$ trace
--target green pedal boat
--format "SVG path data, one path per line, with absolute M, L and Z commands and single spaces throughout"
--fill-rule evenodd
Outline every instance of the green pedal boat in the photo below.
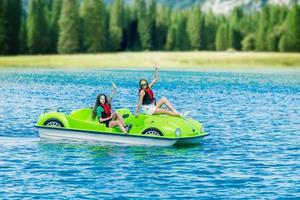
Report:
M 62 112 L 56 111 L 51 111 L 40 115 L 36 126 L 38 129 L 40 138 L 54 139 L 73 140 L 101 142 L 105 142 L 122 143 L 136 145 L 167 146 L 172 146 L 176 144 L 199 144 L 202 140 L 207 135 L 204 131 L 202 124 L 190 118 L 185 118 L 162 115 L 140 115 L 136 117 L 129 111 L 131 110 L 124 108 L 116 111 L 123 116 L 126 124 L 132 124 L 129 133 L 125 134 L 120 131 L 118 127 L 110 128 L 106 127 L 105 124 L 99 123 L 97 119 L 92 118 L 92 108 L 83 108 L 74 111 L 68 115 Z

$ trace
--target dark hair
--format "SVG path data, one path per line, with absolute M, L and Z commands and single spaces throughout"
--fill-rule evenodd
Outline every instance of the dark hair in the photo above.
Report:
M 149 86 L 148 81 L 146 79 L 142 78 L 141 80 L 140 78 L 139 85 L 142 90 L 141 82 L 144 81 L 145 81 L 147 85 L 147 89 Z
M 97 95 L 96 101 L 94 106 L 93 109 L 93 114 L 92 112 L 93 116 L 93 118 L 94 120 L 97 114 L 96 111 L 97 113 L 97 107 L 100 106 L 100 100 L 101 96 L 104 96 L 105 98 L 105 103 L 107 103 L 108 102 L 107 97 L 105 94 L 101 94 Z

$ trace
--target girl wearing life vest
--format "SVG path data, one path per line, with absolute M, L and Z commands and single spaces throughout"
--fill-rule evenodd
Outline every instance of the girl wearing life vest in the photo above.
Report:
M 134 114 L 138 117 L 140 108 L 142 108 L 142 110 L 145 114 L 149 115 L 158 114 L 165 114 L 173 116 L 181 116 L 181 114 L 176 111 L 166 97 L 161 98 L 160 100 L 156 102 L 153 91 L 151 89 L 158 79 L 158 68 L 156 65 L 155 68 L 154 78 L 150 84 L 148 84 L 147 80 L 143 79 L 142 78 L 139 82 L 140 87 L 139 92 L 139 101 L 136 108 L 136 113 Z M 168 110 L 162 108 L 163 104 L 167 106 Z
M 99 94 L 97 97 L 93 111 L 93 118 L 95 118 L 97 116 L 100 123 L 104 123 L 106 126 L 107 127 L 112 127 L 119 126 L 120 130 L 124 133 L 127 133 L 127 128 L 121 115 L 116 112 L 112 113 L 111 110 L 111 104 L 112 98 L 115 92 L 115 88 L 114 87 L 112 94 L 108 100 L 105 94 Z

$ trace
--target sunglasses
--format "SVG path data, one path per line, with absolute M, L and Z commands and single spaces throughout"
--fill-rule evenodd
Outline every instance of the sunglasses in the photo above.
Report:
M 141 86 L 148 86 L 146 85 L 148 84 L 145 83 L 141 84 Z

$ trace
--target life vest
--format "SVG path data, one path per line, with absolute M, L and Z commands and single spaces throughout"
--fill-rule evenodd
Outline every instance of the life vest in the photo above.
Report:
M 107 103 L 99 105 L 105 110 L 102 112 L 102 117 L 105 118 L 110 117 L 111 113 L 111 109 L 109 104 Z
M 146 88 L 145 90 L 144 88 L 145 94 L 143 98 L 142 105 L 148 105 L 154 103 L 155 103 L 154 93 L 153 92 L 150 88 Z M 139 91 L 139 95 L 140 93 L 142 89 L 140 89 Z

